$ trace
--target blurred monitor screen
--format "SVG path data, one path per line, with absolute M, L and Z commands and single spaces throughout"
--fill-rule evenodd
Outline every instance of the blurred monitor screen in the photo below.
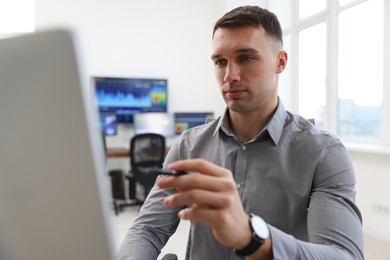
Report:
M 158 112 L 167 112 L 167 79 L 152 79 L 130 78 L 100 77 L 93 77 L 93 84 L 95 88 L 95 100 L 100 111 L 115 111 L 117 116 L 117 123 L 133 123 L 133 115 L 137 113 Z
M 134 114 L 134 130 L 135 134 L 151 133 L 155 133 L 160 134 L 166 137 L 173 136 L 175 135 L 174 118 L 172 114 L 164 113 L 140 113 L 138 114 Z
M 116 112 L 112 111 L 100 111 L 99 113 L 100 119 L 100 123 L 101 131 L 102 131 L 104 135 L 109 136 L 116 135 L 117 133 L 117 119 Z
M 214 116 L 213 112 L 181 112 L 179 113 L 174 113 L 175 128 L 175 132 L 178 136 L 179 135 L 185 130 L 186 130 L 195 126 L 201 125 L 211 121 L 214 120 Z

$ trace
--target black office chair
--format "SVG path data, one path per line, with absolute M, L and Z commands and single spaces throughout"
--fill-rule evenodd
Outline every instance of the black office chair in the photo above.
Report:
M 144 196 L 143 200 L 138 200 L 142 203 L 149 193 L 155 182 L 157 175 L 148 171 L 152 168 L 158 167 L 162 167 L 163 162 L 165 157 L 165 137 L 159 134 L 151 133 L 147 133 L 145 134 L 139 134 L 134 136 L 130 141 L 130 164 L 131 168 L 129 174 L 129 181 L 131 182 L 133 178 L 135 183 L 138 183 L 144 187 Z M 136 185 L 132 185 L 134 189 Z M 129 191 L 134 194 L 134 191 Z
M 125 188 L 125 176 L 124 172 L 120 169 L 109 170 L 108 168 L 107 161 L 107 147 L 105 135 L 102 131 L 102 140 L 104 155 L 106 171 L 110 177 L 113 205 L 115 213 L 115 215 L 119 215 L 118 214 L 121 209 L 120 206 L 125 203 L 130 204 L 126 202 L 127 199 L 125 193 L 126 195 Z
M 111 181 L 111 185 L 113 204 L 115 215 L 118 215 L 121 210 L 122 205 L 128 205 L 130 204 L 127 199 L 126 197 L 125 178 L 125 174 L 122 169 L 117 169 L 115 170 L 110 170 L 109 173 Z

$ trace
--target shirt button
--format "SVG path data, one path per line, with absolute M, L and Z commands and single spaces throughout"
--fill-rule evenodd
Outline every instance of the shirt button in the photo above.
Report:
M 240 148 L 245 151 L 247 147 L 244 145 Z
M 236 183 L 236 187 L 237 189 L 241 189 L 242 185 L 238 183 Z

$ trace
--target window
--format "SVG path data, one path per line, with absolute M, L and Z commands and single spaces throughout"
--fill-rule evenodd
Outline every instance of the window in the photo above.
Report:
M 282 80 L 280 90 L 288 87 L 292 89 L 291 94 L 284 90 L 283 95 L 290 94 L 287 108 L 307 118 L 314 118 L 318 127 L 335 133 L 344 140 L 362 143 L 385 143 L 390 146 L 389 124 L 385 121 L 386 115 L 390 115 L 389 95 L 383 95 L 388 92 L 385 83 L 390 81 L 384 73 L 389 64 L 390 45 L 384 43 L 389 41 L 390 35 L 385 36 L 389 29 L 384 17 L 390 16 L 390 4 L 383 0 L 322 0 L 318 1 L 304 0 L 295 0 L 292 7 L 284 7 L 279 1 L 267 0 L 267 7 L 278 15 L 289 12 L 289 19 L 283 27 L 285 40 L 285 48 L 289 53 L 289 75 Z
M 319 12 L 325 10 L 326 6 L 326 0 L 314 0 L 316 1 L 310 0 L 299 0 L 299 18 L 302 19 L 306 18 Z
M 306 118 L 314 118 L 317 126 L 324 129 L 325 118 L 326 90 L 326 23 L 321 23 L 303 30 L 299 34 L 299 113 Z
M 349 136 L 353 137 L 358 136 L 377 137 L 380 135 L 381 121 L 381 108 L 383 89 L 383 5 L 380 0 L 372 0 L 363 3 L 355 7 L 344 10 L 339 13 L 339 28 L 338 83 L 338 134 L 342 136 Z M 365 18 L 367 14 L 371 14 L 369 19 Z
M 355 1 L 357 0 L 339 0 L 340 7 L 341 6 L 343 6 L 354 2 Z

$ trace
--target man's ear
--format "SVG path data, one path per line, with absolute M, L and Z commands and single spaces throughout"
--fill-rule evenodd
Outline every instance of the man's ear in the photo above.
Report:
M 288 57 L 287 52 L 283 50 L 278 53 L 278 61 L 276 71 L 276 73 L 282 73 L 284 70 L 287 64 Z

